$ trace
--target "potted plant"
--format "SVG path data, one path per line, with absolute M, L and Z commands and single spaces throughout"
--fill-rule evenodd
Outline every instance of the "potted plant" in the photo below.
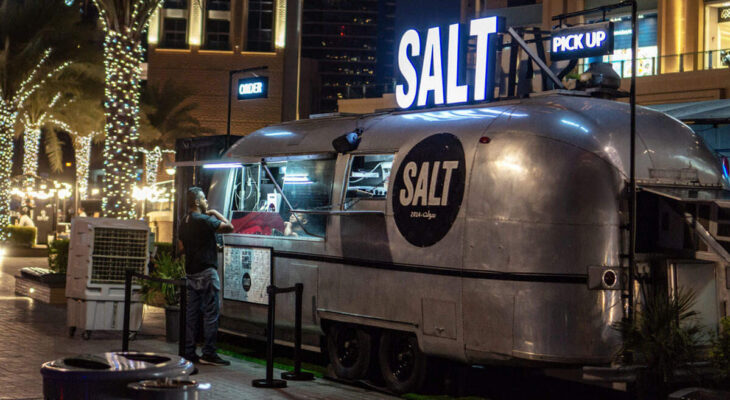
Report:
M 179 318 L 180 309 L 179 305 L 180 295 L 178 288 L 174 284 L 151 281 L 145 281 L 143 285 L 143 300 L 148 304 L 158 304 L 162 302 L 165 308 L 166 326 L 166 340 L 169 342 L 175 342 L 179 340 Z M 155 268 L 151 276 L 162 279 L 175 280 L 181 279 L 185 277 L 184 257 L 175 259 L 168 253 L 163 252 L 158 254 L 154 261 Z

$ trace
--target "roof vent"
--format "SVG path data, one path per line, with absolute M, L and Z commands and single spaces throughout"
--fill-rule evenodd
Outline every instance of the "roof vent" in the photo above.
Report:
M 625 97 L 626 93 L 618 90 L 621 83 L 620 77 L 609 63 L 595 62 L 590 64 L 589 69 L 581 75 L 576 84 L 576 89 L 585 91 L 594 97 L 609 98 Z

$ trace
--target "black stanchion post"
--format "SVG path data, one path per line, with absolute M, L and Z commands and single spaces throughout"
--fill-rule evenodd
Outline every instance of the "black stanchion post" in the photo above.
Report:
M 131 293 L 132 279 L 134 271 L 128 268 L 125 272 L 125 282 L 124 303 L 123 326 L 123 336 L 122 351 L 127 353 L 129 346 L 129 325 L 131 302 Z
M 303 284 L 298 282 L 295 286 L 295 332 L 294 361 L 294 372 L 285 372 L 281 374 L 282 379 L 300 381 L 314 380 L 314 374 L 307 372 L 302 372 L 301 369 L 302 320 L 302 312 Z
M 179 327 L 179 348 L 178 352 L 179 356 L 183 357 L 185 356 L 186 334 L 186 325 L 187 303 L 187 279 L 183 277 L 182 282 L 184 282 L 180 286 L 180 304 Z
M 267 349 L 266 372 L 266 379 L 257 379 L 252 381 L 252 386 L 259 388 L 283 388 L 287 386 L 287 382 L 283 380 L 273 379 L 273 361 L 274 339 L 275 317 L 275 309 L 277 289 L 275 286 L 271 285 L 267 287 L 267 292 L 269 297 L 267 326 Z

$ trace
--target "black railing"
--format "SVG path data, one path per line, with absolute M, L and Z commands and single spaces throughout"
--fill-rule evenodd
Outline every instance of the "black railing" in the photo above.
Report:
M 129 329 L 131 302 L 132 280 L 135 277 L 141 279 L 153 281 L 165 284 L 171 284 L 180 288 L 179 340 L 178 354 L 182 357 L 185 357 L 186 328 L 187 296 L 187 279 L 173 280 L 158 278 L 138 273 L 128 269 L 125 276 L 124 318 L 123 325 L 122 351 L 126 352 L 129 348 L 129 344 L 130 328 Z

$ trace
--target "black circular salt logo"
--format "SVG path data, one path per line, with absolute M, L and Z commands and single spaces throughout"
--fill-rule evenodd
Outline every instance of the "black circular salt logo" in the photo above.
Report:
M 409 243 L 423 247 L 430 246 L 441 240 L 449 231 L 458 214 L 464 193 L 466 165 L 462 144 L 457 137 L 449 133 L 440 133 L 428 137 L 417 144 L 407 153 L 401 163 L 395 176 L 392 198 L 395 222 L 399 230 Z
M 247 292 L 250 290 L 251 286 L 251 277 L 249 273 L 245 273 L 242 278 L 242 285 L 243 289 Z

